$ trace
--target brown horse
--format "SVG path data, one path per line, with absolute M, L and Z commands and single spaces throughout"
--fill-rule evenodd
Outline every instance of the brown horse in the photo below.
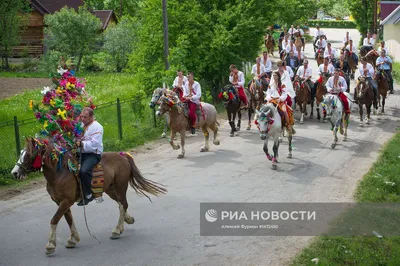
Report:
M 350 55 L 348 51 L 346 49 L 345 51 L 345 61 L 347 61 L 350 68 L 350 79 L 353 79 L 354 81 L 354 77 L 357 67 L 357 66 L 355 62 L 353 57 L 351 56 Z
M 66 248 L 74 248 L 80 240 L 80 238 L 75 226 L 70 208 L 75 202 L 81 199 L 80 187 L 78 179 L 74 173 L 69 170 L 70 162 L 75 160 L 75 156 L 71 152 L 67 152 L 60 158 L 62 167 L 63 168 L 59 169 L 58 159 L 54 159 L 53 155 L 56 151 L 54 145 L 46 140 L 41 140 L 28 138 L 25 149 L 21 153 L 20 158 L 11 173 L 18 179 L 24 179 L 29 173 L 43 169 L 43 173 L 47 181 L 47 190 L 52 199 L 58 206 L 58 208 L 50 223 L 50 233 L 46 247 L 46 254 L 49 255 L 55 252 L 56 244 L 56 230 L 59 220 L 64 216 L 70 228 L 71 234 L 66 244 Z M 150 199 L 144 192 L 154 195 L 165 194 L 166 190 L 155 183 L 144 178 L 135 164 L 132 156 L 126 153 L 106 152 L 102 154 L 100 163 L 103 167 L 104 179 L 104 184 L 103 189 L 110 197 L 118 203 L 119 207 L 119 217 L 117 226 L 114 229 L 110 237 L 113 239 L 119 238 L 124 229 L 124 221 L 128 224 L 134 224 L 134 218 L 127 213 L 128 203 L 126 197 L 126 193 L 129 183 L 139 195 L 143 195 Z
M 385 98 L 386 100 L 388 89 L 389 91 L 389 83 L 385 73 L 383 70 L 379 70 L 376 74 L 376 80 L 378 84 L 378 103 L 381 108 L 380 112 L 377 113 L 379 114 L 384 114 Z M 382 98 L 382 103 L 381 100 L 381 96 Z
M 174 139 L 177 132 L 179 132 L 181 137 L 181 152 L 178 156 L 179 160 L 184 157 L 185 153 L 184 144 L 185 146 L 185 132 L 190 129 L 190 125 L 189 120 L 185 114 L 186 111 L 185 104 L 179 101 L 178 96 L 173 92 L 168 93 L 164 91 L 164 95 L 159 99 L 160 105 L 157 112 L 157 116 L 162 116 L 164 113 L 169 112 L 169 125 L 171 132 L 169 142 L 173 149 L 176 150 L 180 149 L 180 146 L 174 144 Z M 205 139 L 205 146 L 201 150 L 201 152 L 209 151 L 209 133 L 208 128 L 214 132 L 214 144 L 219 146 L 218 133 L 218 128 L 219 124 L 217 121 L 217 111 L 213 105 L 207 103 L 201 102 L 200 114 L 197 114 L 197 119 L 196 128 L 202 128 Z
M 317 118 L 319 121 L 321 117 L 320 114 L 320 105 L 323 100 L 323 96 L 327 93 L 326 84 L 331 75 L 328 73 L 323 73 L 322 76 L 322 83 L 319 83 L 316 90 L 316 97 L 315 95 L 316 101 Z M 325 114 L 324 117 L 325 119 Z
M 367 62 L 371 64 L 374 68 L 375 70 L 376 66 L 376 61 L 379 56 L 378 52 L 376 50 L 372 50 L 368 52 L 365 56 Z
M 273 34 L 267 34 L 267 35 L 265 39 L 265 46 L 268 52 L 268 54 L 271 54 L 273 56 L 274 49 L 275 45 L 275 41 L 272 35 Z
M 251 128 L 251 114 L 255 112 L 255 110 L 259 110 L 261 106 L 264 102 L 264 91 L 266 91 L 268 87 L 265 82 L 267 80 L 263 79 L 258 80 L 254 78 L 253 79 L 250 83 L 248 88 L 244 90 L 248 99 L 249 103 L 249 118 L 248 125 L 246 129 L 246 130 L 250 130 Z
M 298 104 L 300 108 L 301 116 L 300 120 L 300 124 L 303 124 L 304 119 L 304 115 L 307 115 L 307 104 L 311 104 L 311 110 L 310 119 L 313 115 L 313 109 L 314 105 L 312 100 L 311 102 L 311 88 L 310 88 L 308 83 L 307 82 L 303 82 L 301 79 L 295 78 L 294 82 L 294 86 L 296 94 L 296 104 Z
M 323 65 L 324 59 L 324 51 L 323 49 L 319 49 L 317 52 L 317 56 L 316 61 L 317 59 L 318 68 L 322 63 Z
M 375 99 L 373 90 L 372 89 L 365 78 L 361 77 L 359 80 L 355 89 L 355 93 L 354 98 L 358 100 L 359 109 L 360 117 L 360 126 L 362 126 L 363 118 L 363 104 L 364 106 L 365 104 L 367 113 L 366 124 L 370 124 L 370 119 L 371 107 L 374 102 L 375 107 L 377 103 L 373 100 Z
M 301 51 L 302 47 L 304 52 L 305 47 L 305 43 L 304 42 L 304 46 L 302 40 L 300 36 L 299 32 L 297 32 L 293 35 L 295 35 L 295 40 L 294 45 L 296 46 L 297 50 L 297 51 Z

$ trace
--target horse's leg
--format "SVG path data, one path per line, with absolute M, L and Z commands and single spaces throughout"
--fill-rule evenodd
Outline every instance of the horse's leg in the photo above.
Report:
M 385 98 L 387 97 L 382 97 L 382 106 L 381 113 L 384 114 Z
M 363 126 L 363 107 L 362 102 L 361 104 L 359 99 L 359 109 L 360 121 L 359 126 Z
M 218 139 L 219 134 L 218 133 L 219 127 L 218 129 L 218 125 L 216 122 L 210 126 L 210 128 L 213 132 L 214 134 L 213 144 L 215 145 L 219 145 L 220 143 L 220 141 Z
M 290 132 L 288 132 L 288 148 L 289 152 L 287 158 L 292 158 L 292 137 L 293 139 L 292 134 L 292 126 Z
M 176 132 L 173 130 L 171 130 L 171 134 L 170 137 L 169 142 L 173 149 L 173 150 L 177 150 L 181 147 L 179 145 L 175 145 L 174 143 L 175 135 L 176 137 Z
M 205 146 L 199 151 L 201 152 L 205 152 L 209 151 L 209 133 L 207 128 L 207 124 L 205 122 L 204 125 L 202 127 L 203 133 L 205 140 Z
M 185 141 L 185 136 L 186 138 L 185 132 L 186 130 L 184 129 L 180 131 L 181 139 L 181 152 L 178 156 L 179 159 L 183 158 L 185 154 L 185 147 L 184 149 Z M 178 147 L 179 150 L 179 145 L 177 145 Z
M 321 119 L 320 110 L 320 104 L 318 103 L 316 103 L 317 118 L 319 121 Z
M 246 129 L 246 130 L 250 130 L 251 128 L 251 107 L 249 107 L 248 112 L 248 125 Z
M 238 118 L 238 122 L 236 130 L 239 131 L 240 131 L 241 123 L 241 112 L 239 108 L 237 112 Z
M 66 245 L 64 246 L 67 248 L 74 248 L 79 241 L 80 243 L 80 238 L 79 233 L 78 233 L 73 220 L 72 214 L 70 209 L 68 209 L 64 216 L 69 226 L 71 233 L 70 237 L 67 241 Z
M 163 132 L 161 137 L 164 138 L 166 137 L 168 127 L 169 119 L 168 113 L 165 113 L 164 116 L 165 123 Z
M 232 114 L 233 117 L 232 122 L 235 133 L 237 130 L 235 123 L 236 119 L 236 111 L 233 111 Z
M 46 252 L 45 250 L 46 255 L 49 255 L 55 252 L 56 244 L 56 231 L 58 223 L 61 218 L 73 204 L 75 202 L 71 201 L 65 200 L 58 204 L 58 208 L 50 223 L 50 232 L 47 245 L 46 246 Z
M 114 185 L 113 184 L 109 186 L 105 192 L 106 193 L 110 196 L 110 198 L 117 202 L 118 204 L 118 200 L 117 197 L 115 193 Z M 135 220 L 133 216 L 129 215 L 128 211 L 126 210 L 125 215 L 125 217 L 124 221 L 128 224 L 134 224 Z
M 268 149 L 268 135 L 264 141 L 263 151 L 264 151 L 268 160 L 272 161 L 272 156 L 269 154 Z
M 314 101 L 311 101 L 310 105 L 311 103 L 311 108 L 310 117 L 308 118 L 313 118 L 313 111 L 314 105 Z
M 304 118 L 306 106 L 307 103 L 306 102 L 302 102 L 300 105 L 301 116 L 300 120 L 300 124 L 303 124 L 304 122 Z
M 128 186 L 128 181 L 124 182 L 114 183 L 111 189 L 113 189 L 116 200 L 119 206 L 119 209 L 120 213 L 117 225 L 113 230 L 111 235 L 110 238 L 113 239 L 118 239 L 123 232 L 124 230 L 124 221 L 128 220 L 126 214 L 127 216 L 127 211 L 128 205 L 126 197 L 126 193 Z M 134 220 L 133 217 L 132 220 Z
M 272 169 L 275 170 L 277 169 L 278 156 L 279 140 L 276 138 L 274 138 L 274 144 L 273 149 L 274 155 L 272 159 Z
M 372 104 L 367 104 L 366 107 L 367 115 L 366 113 L 367 117 L 366 120 L 366 124 L 370 125 L 368 124 L 370 124 L 370 116 L 371 108 Z
M 232 121 L 232 111 L 230 108 L 229 110 L 227 109 L 229 124 L 231 129 L 230 134 L 231 138 L 232 137 L 234 136 L 235 128 L 234 121 Z
M 350 114 L 345 114 L 343 119 L 342 122 L 342 128 L 344 128 L 344 137 L 343 141 L 347 141 L 347 130 L 349 123 Z

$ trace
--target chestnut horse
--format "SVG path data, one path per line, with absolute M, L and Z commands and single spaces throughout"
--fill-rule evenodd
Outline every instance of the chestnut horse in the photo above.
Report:
M 323 65 L 324 59 L 324 51 L 323 49 L 319 49 L 317 53 L 317 58 L 316 58 L 318 66 L 319 67 L 322 63 Z
M 58 205 L 58 209 L 50 222 L 50 233 L 45 253 L 49 255 L 55 252 L 56 244 L 56 230 L 60 219 L 64 216 L 70 228 L 71 234 L 66 244 L 66 248 L 74 248 L 80 240 L 80 238 L 75 226 L 70 208 L 75 202 L 81 199 L 80 187 L 77 176 L 69 170 L 70 164 L 70 160 L 75 162 L 75 156 L 70 152 L 63 153 L 59 163 L 57 159 L 52 158 L 53 153 L 57 150 L 53 143 L 43 140 L 28 138 L 25 147 L 12 173 L 17 179 L 24 179 L 29 173 L 43 169 L 43 173 L 47 181 L 47 191 L 54 202 Z M 103 189 L 110 197 L 118 203 L 119 207 L 119 217 L 117 226 L 113 230 L 110 238 L 115 239 L 119 238 L 124 229 L 124 221 L 128 224 L 134 224 L 134 218 L 127 213 L 128 203 L 126 197 L 126 192 L 129 184 L 139 195 L 143 195 L 150 199 L 144 192 L 154 195 L 164 194 L 168 191 L 161 187 L 156 183 L 144 178 L 135 164 L 131 155 L 127 153 L 106 152 L 102 154 L 100 163 L 103 167 L 104 179 L 104 184 Z M 59 168 L 61 162 L 62 168 Z
M 376 102 L 373 100 L 375 99 L 373 90 L 365 78 L 361 77 L 355 89 L 355 97 L 353 98 L 357 98 L 359 107 L 360 121 L 360 126 L 362 126 L 363 118 L 363 105 L 367 106 L 366 107 L 366 112 L 367 117 L 366 120 L 366 124 L 370 124 L 370 119 L 371 107 L 374 102 L 374 106 L 376 106 Z
M 372 50 L 368 52 L 365 56 L 367 62 L 371 64 L 374 68 L 375 70 L 376 66 L 376 61 L 379 56 L 378 52 L 376 50 Z
M 275 41 L 272 35 L 273 34 L 267 34 L 267 37 L 265 39 L 265 46 L 268 52 L 269 55 L 271 52 L 272 57 L 273 55 L 275 45 Z
M 298 104 L 300 108 L 301 116 L 300 120 L 300 124 L 303 124 L 304 119 L 304 115 L 307 115 L 307 104 L 311 104 L 311 110 L 310 119 L 313 115 L 313 111 L 314 103 L 311 99 L 311 88 L 310 88 L 308 83 L 303 81 L 303 80 L 296 78 L 295 78 L 294 82 L 294 86 L 296 94 L 296 104 Z
M 384 114 L 385 98 L 386 100 L 388 89 L 389 91 L 389 83 L 385 73 L 383 70 L 379 70 L 376 74 L 376 80 L 378 84 L 378 103 L 381 108 L 378 114 Z M 382 103 L 381 100 L 381 96 L 382 98 Z

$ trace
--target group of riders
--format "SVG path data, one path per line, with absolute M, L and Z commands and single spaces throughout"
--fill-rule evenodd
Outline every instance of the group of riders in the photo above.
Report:
M 349 58 L 353 59 L 353 68 L 358 66 L 358 51 L 354 44 L 352 39 L 347 31 L 343 39 L 343 46 L 339 52 L 328 41 L 324 32 L 317 25 L 314 37 L 314 48 L 316 60 L 322 53 L 324 61 L 318 67 L 319 79 L 314 82 L 312 80 L 312 69 L 309 65 L 308 59 L 304 55 L 304 31 L 298 26 L 294 28 L 293 24 L 289 30 L 284 29 L 279 38 L 279 45 L 280 59 L 277 63 L 278 69 L 273 72 L 271 60 L 265 50 L 262 56 L 256 58 L 256 62 L 252 67 L 251 73 L 253 77 L 247 85 L 248 89 L 255 84 L 263 87 L 266 96 L 265 100 L 276 104 L 285 120 L 286 128 L 293 128 L 293 121 L 292 100 L 296 95 L 293 89 L 293 83 L 296 79 L 302 84 L 307 84 L 311 92 L 310 101 L 314 101 L 318 85 L 324 81 L 327 92 L 337 94 L 342 101 L 346 114 L 350 113 L 348 100 L 344 92 L 349 92 L 350 86 L 350 76 L 354 75 Z M 180 99 L 189 105 L 189 117 L 192 127 L 192 133 L 195 132 L 196 116 L 196 108 L 200 104 L 201 90 L 199 83 L 193 80 L 193 73 L 189 73 L 187 79 L 180 70 L 173 84 L 174 90 L 180 93 Z M 234 65 L 230 65 L 229 81 L 235 89 L 234 96 L 242 102 L 241 109 L 249 108 L 249 100 L 244 92 L 245 82 L 245 74 Z M 380 56 L 376 60 L 376 69 L 385 72 L 389 85 L 390 93 L 393 93 L 393 81 L 391 73 L 392 65 L 392 60 L 387 54 L 386 42 L 381 42 L 378 52 Z M 366 57 L 361 57 L 361 63 L 358 69 L 360 76 L 364 78 L 372 88 L 377 99 L 378 96 L 377 83 L 374 78 L 375 70 L 371 63 L 368 63 Z M 368 52 L 374 49 L 375 42 L 369 32 L 360 50 Z M 294 46 L 294 40 L 300 36 L 303 46 Z

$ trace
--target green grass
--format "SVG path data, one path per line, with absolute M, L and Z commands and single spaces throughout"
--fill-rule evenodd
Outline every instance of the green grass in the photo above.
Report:
M 400 84 L 400 62 L 394 62 L 392 66 L 392 71 L 393 79 L 395 80 L 397 84 Z
M 317 257 L 319 261 L 318 265 L 400 265 L 400 237 L 384 237 L 380 239 L 374 236 L 340 237 L 330 237 L 316 237 L 313 242 L 293 259 L 292 265 L 316 265 L 311 260 Z M 378 159 L 369 171 L 360 182 L 356 190 L 355 195 L 357 202 L 387 202 L 396 203 L 400 202 L 400 178 L 399 174 L 400 164 L 400 133 L 398 132 L 384 147 Z M 344 215 L 351 217 L 354 213 L 349 213 Z M 384 222 L 388 223 L 387 219 L 379 219 Z M 392 220 L 395 216 L 391 216 Z

